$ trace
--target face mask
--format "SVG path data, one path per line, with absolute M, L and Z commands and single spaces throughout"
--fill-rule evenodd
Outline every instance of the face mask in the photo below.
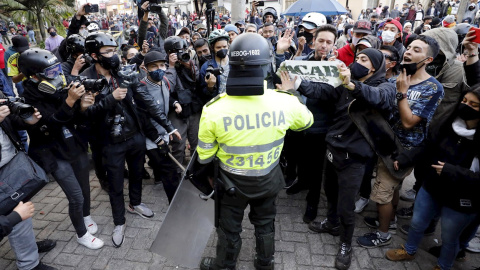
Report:
M 299 34 L 298 37 L 300 37 L 304 36 L 306 40 L 307 43 L 311 43 L 313 39 L 313 34 L 312 34 L 308 32 L 303 32 Z
M 474 7 L 469 7 L 470 12 L 471 11 L 474 10 Z
M 65 75 L 61 74 L 52 80 L 45 80 L 41 82 L 38 86 L 38 90 L 45 93 L 49 94 L 53 94 L 66 86 L 66 80 Z
M 242 33 L 243 33 L 245 29 L 246 28 L 239 28 L 241 34 Z
M 356 46 L 360 38 L 353 36 L 352 39 L 352 43 L 355 47 Z
M 220 58 L 220 59 L 224 59 L 227 55 L 228 53 L 228 49 L 222 49 L 216 52 L 216 56 Z
M 480 117 L 480 112 L 475 110 L 471 107 L 464 103 L 460 103 L 458 106 L 458 115 L 461 119 L 466 120 L 472 120 L 479 119 Z
M 381 35 L 382 39 L 385 43 L 390 43 L 394 41 L 395 40 L 395 36 L 396 34 L 394 32 L 390 31 L 383 31 Z
M 57 35 L 57 33 L 55 32 L 50 32 L 50 35 L 53 37 Z
M 421 63 L 427 59 L 428 59 L 428 57 L 417 63 L 404 64 L 400 64 L 400 71 L 402 72 L 404 68 L 406 70 L 406 74 L 407 76 L 412 75 L 414 75 L 418 69 L 417 65 Z
M 358 63 L 359 62 L 354 62 L 350 67 L 352 77 L 357 80 L 362 78 L 368 75 L 370 70 L 364 66 Z
M 212 59 L 212 55 L 210 54 L 208 55 L 203 55 L 199 57 L 199 62 L 202 64 Z
M 100 61 L 100 65 L 107 70 L 117 70 L 120 65 L 120 60 L 118 56 L 119 55 L 114 55 L 111 57 L 105 57 L 101 56 Z
M 155 82 L 160 82 L 163 78 L 165 74 L 165 70 L 161 69 L 158 69 L 154 71 L 149 71 L 148 73 L 152 80 L 157 81 Z
M 441 71 L 445 62 L 446 58 L 444 55 L 439 54 L 433 61 L 426 66 L 426 72 L 430 75 L 434 77 L 436 77 Z

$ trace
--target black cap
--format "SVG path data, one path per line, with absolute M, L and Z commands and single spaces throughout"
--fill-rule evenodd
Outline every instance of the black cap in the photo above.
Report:
M 29 43 L 26 37 L 24 37 L 19 35 L 12 37 L 12 45 L 17 52 L 22 53 L 27 50 L 29 49 Z
M 144 58 L 144 62 L 145 66 L 146 66 L 151 63 L 159 61 L 167 61 L 167 54 L 162 52 L 156 51 L 151 51 L 147 53 Z

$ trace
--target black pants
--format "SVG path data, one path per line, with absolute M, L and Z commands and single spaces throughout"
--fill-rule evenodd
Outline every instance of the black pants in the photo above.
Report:
M 179 178 L 176 169 L 176 165 L 168 156 L 168 154 L 164 154 L 158 149 L 152 149 L 147 151 L 147 155 L 151 163 L 151 166 L 153 170 L 155 181 L 156 182 L 162 181 L 163 186 L 169 202 L 170 203 L 178 187 L 179 183 Z
M 126 161 L 129 171 L 129 191 L 130 205 L 135 206 L 141 204 L 142 188 L 142 172 L 145 160 L 146 145 L 145 144 L 145 138 L 141 133 L 136 133 L 134 136 L 126 141 L 120 143 L 108 145 L 103 148 L 103 160 L 107 173 L 107 178 L 110 186 L 109 195 L 112 209 L 112 213 L 115 225 L 121 225 L 125 224 L 125 206 L 123 190 L 124 186 L 124 175 L 125 163 Z
M 299 184 L 308 188 L 308 193 L 306 199 L 308 205 L 313 206 L 318 206 L 320 198 L 321 186 L 323 175 L 323 171 L 325 158 L 326 146 L 325 138 L 326 134 L 310 134 L 306 133 L 301 141 L 301 147 L 302 153 L 297 156 L 298 160 L 298 178 Z M 308 152 L 304 150 L 308 148 Z
M 297 169 L 299 161 L 299 156 L 305 153 L 305 149 L 302 149 L 303 144 L 301 142 L 304 136 L 303 132 L 298 132 L 288 131 L 285 137 L 284 149 L 282 153 L 287 161 L 287 166 L 285 170 L 285 177 L 287 182 L 296 178 L 297 178 Z
M 328 161 L 326 167 L 325 191 L 327 198 L 328 204 L 327 219 L 333 224 L 340 224 L 340 232 L 341 242 L 351 244 L 355 225 L 355 215 L 354 211 L 355 207 L 355 198 L 360 188 L 365 170 L 365 161 L 360 161 L 351 157 L 342 165 L 335 165 Z
M 360 189 L 360 196 L 369 200 L 371 192 L 372 184 L 373 173 L 375 169 L 375 165 L 376 165 L 378 161 L 378 157 L 376 155 L 374 158 L 367 160 L 366 164 L 365 165 L 365 172 Z

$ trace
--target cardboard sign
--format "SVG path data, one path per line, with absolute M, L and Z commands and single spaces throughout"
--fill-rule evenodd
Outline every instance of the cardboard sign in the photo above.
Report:
M 329 84 L 336 87 L 342 84 L 337 66 L 338 64 L 343 63 L 339 60 L 331 61 L 305 61 L 291 60 L 287 60 L 282 62 L 276 74 L 280 77 L 280 71 L 287 71 L 292 78 L 296 76 L 301 79 L 316 82 L 321 82 Z

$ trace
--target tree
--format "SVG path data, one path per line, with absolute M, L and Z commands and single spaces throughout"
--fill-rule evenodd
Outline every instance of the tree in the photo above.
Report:
M 70 17 L 74 14 L 74 9 L 66 4 L 61 0 L 16 0 L 18 1 L 10 0 L 2 0 L 0 3 L 0 8 L 2 15 L 10 17 L 16 21 L 21 21 L 25 18 L 29 22 L 36 22 L 41 33 L 42 40 L 46 40 L 45 20 L 50 24 L 48 25 L 61 25 L 62 19 Z

